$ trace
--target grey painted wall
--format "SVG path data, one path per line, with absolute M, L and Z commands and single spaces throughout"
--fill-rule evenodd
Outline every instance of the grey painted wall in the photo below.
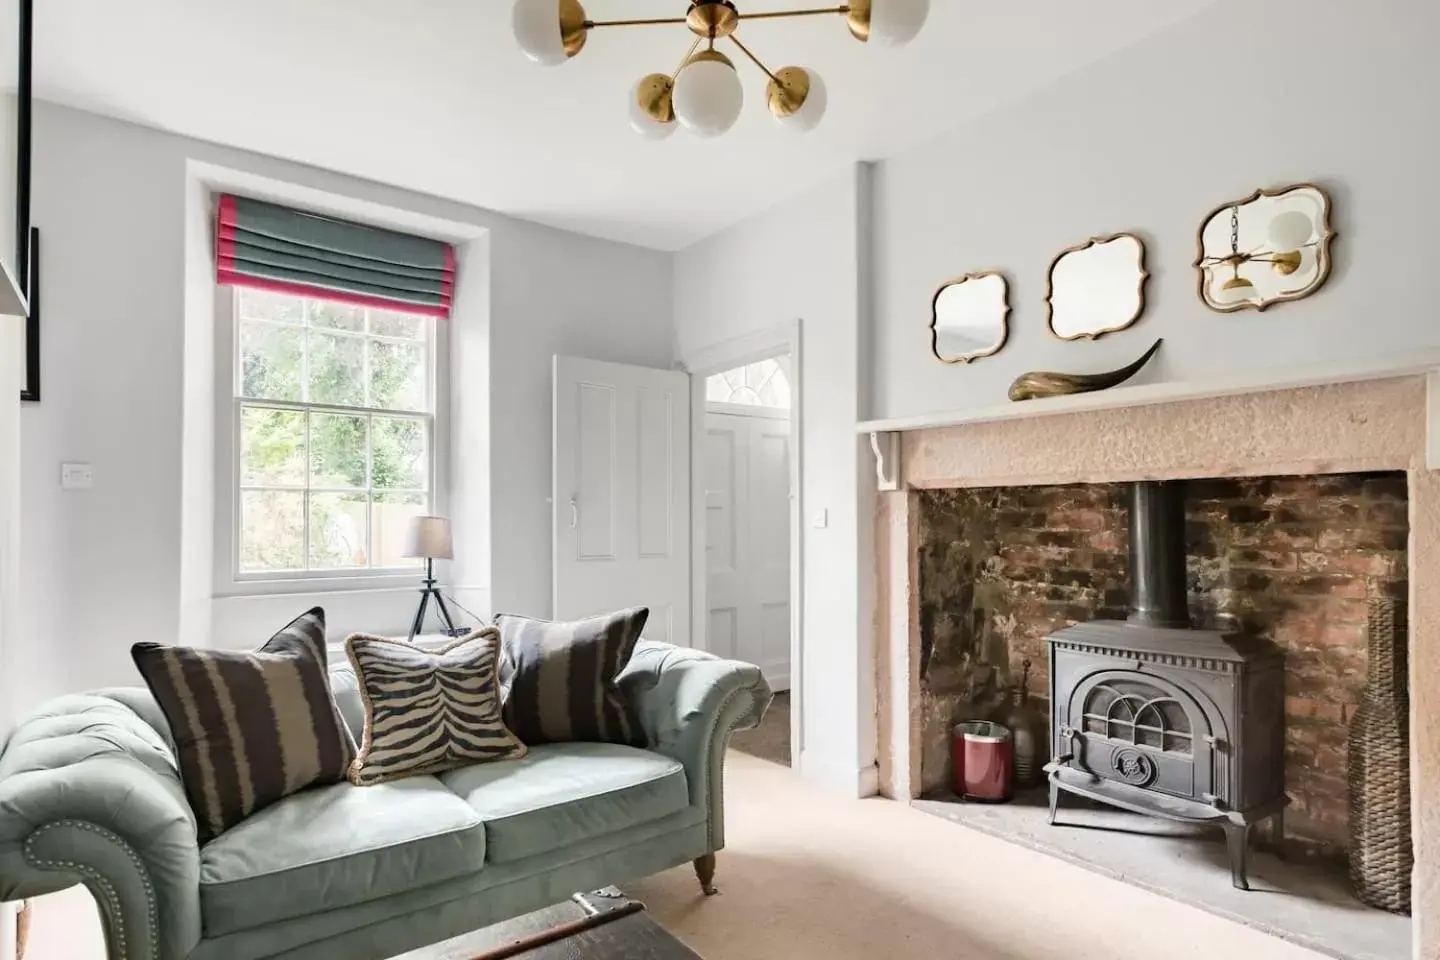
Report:
M 800 688 L 804 726 L 797 760 L 803 773 L 844 793 L 873 792 L 874 726 L 870 620 L 873 614 L 873 584 L 858 559 L 867 555 L 873 532 L 874 473 L 854 427 L 862 399 L 865 310 L 863 240 L 869 193 L 869 170 L 860 166 L 833 177 L 785 203 L 680 252 L 675 261 L 675 321 L 679 359 L 691 363 L 717 345 L 799 319 L 802 345 L 800 406 L 803 509 L 803 647 L 801 664 L 791 668 Z
M 134 681 L 127 648 L 135 640 L 197 641 L 177 634 L 181 615 L 182 413 L 185 288 L 185 164 L 193 159 L 417 213 L 488 227 L 492 254 L 489 345 L 492 543 L 491 597 L 494 607 L 544 615 L 550 610 L 550 356 L 558 352 L 668 368 L 672 358 L 670 258 L 664 254 L 573 235 L 472 208 L 42 103 L 35 115 L 34 218 L 44 237 L 44 403 L 22 410 L 23 575 L 19 655 L 31 701 L 50 692 Z M 405 627 L 413 609 L 414 595 L 394 593 L 363 606 L 363 620 L 380 630 Z M 70 459 L 94 464 L 94 490 L 68 493 L 59 488 L 59 464 Z M 271 603 L 254 629 L 282 626 Z M 303 609 L 305 596 L 280 602 L 286 612 Z
M 1162 335 L 1166 346 L 1141 380 L 1200 380 L 1226 373 L 1440 345 L 1429 263 L 1440 214 L 1440 126 L 1434 106 L 1440 70 L 1431 42 L 1440 30 L 1440 7 L 1426 0 L 1291 5 L 1223 0 L 1201 14 L 1002 110 L 874 167 L 872 193 L 835 183 L 816 188 L 676 255 L 675 322 L 681 360 L 719 341 L 798 316 L 804 322 L 805 697 L 803 773 L 849 792 L 873 759 L 873 599 L 862 589 L 873 576 L 873 474 L 871 456 L 856 447 L 849 419 L 914 415 L 1004 403 L 1007 385 L 1020 373 L 1037 368 L 1088 371 L 1120 367 Z M 1223 317 L 1197 300 L 1192 265 L 1199 221 L 1214 206 L 1262 187 L 1313 178 L 1329 186 L 1338 209 L 1335 271 L 1325 291 L 1306 301 Z M 1139 231 L 1148 241 L 1149 311 L 1136 327 L 1094 343 L 1060 343 L 1044 327 L 1045 272 L 1055 253 L 1094 234 Z M 1012 282 L 1011 342 L 999 355 L 962 368 L 943 365 L 929 354 L 929 300 L 943 279 L 984 268 L 1004 268 Z M 821 508 L 829 510 L 829 529 L 807 526 Z
M 1019 373 L 1036 369 L 1095 371 L 1124 365 L 1162 335 L 1167 342 L 1140 380 L 1200 381 L 1220 374 L 1440 345 L 1432 272 L 1440 214 L 1440 121 L 1437 112 L 1440 66 L 1432 41 L 1440 32 L 1440 5 L 1427 0 L 1290 4 L 1226 0 L 1009 108 L 877 166 L 875 214 L 876 306 L 873 348 L 874 399 L 870 417 L 904 416 L 1004 403 L 1006 387 Z M 1324 291 L 1305 301 L 1227 315 L 1210 312 L 1196 298 L 1193 264 L 1199 221 L 1215 205 L 1261 188 L 1307 179 L 1327 185 L 1336 207 L 1335 271 Z M 1046 268 L 1057 251 L 1094 235 L 1123 230 L 1141 232 L 1149 246 L 1149 312 L 1135 327 L 1095 343 L 1057 341 L 1045 329 Z M 928 323 L 932 292 L 947 277 L 983 268 L 1004 269 L 1011 281 L 1011 341 L 1000 354 L 963 367 L 943 365 L 930 356 Z

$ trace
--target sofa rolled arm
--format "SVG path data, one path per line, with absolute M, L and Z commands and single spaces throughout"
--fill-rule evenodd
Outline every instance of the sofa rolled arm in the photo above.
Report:
M 618 680 L 622 689 L 637 706 L 651 748 L 684 764 L 692 806 L 706 809 L 711 852 L 724 847 L 723 802 L 723 759 L 731 732 L 756 726 L 762 719 L 774 696 L 759 668 L 751 664 L 723 659 L 702 652 L 644 640 L 639 642 L 629 664 Z
M 199 856 L 195 822 L 183 790 L 167 733 L 153 726 L 159 714 L 147 717 L 132 706 L 144 698 L 140 690 L 61 697 L 46 704 L 14 728 L 0 755 L 0 900 L 22 899 L 85 884 L 100 907 L 110 960 L 184 960 L 200 941 Z

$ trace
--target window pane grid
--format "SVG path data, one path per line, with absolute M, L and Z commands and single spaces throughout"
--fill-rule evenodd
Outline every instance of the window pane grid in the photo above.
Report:
M 241 363 L 236 365 L 235 396 L 250 399 L 310 403 L 320 400 L 332 406 L 358 406 L 418 413 L 428 411 L 432 403 L 430 334 L 431 318 L 374 308 L 355 308 L 363 320 L 361 330 L 317 324 L 315 306 L 328 303 L 320 299 L 269 297 L 272 309 L 285 315 L 279 318 L 265 315 L 263 310 L 247 311 L 238 306 L 236 327 Z M 332 402 L 335 397 L 316 397 L 317 350 L 327 344 L 334 356 L 326 356 L 332 373 L 342 368 L 352 349 L 343 345 L 358 346 L 359 368 L 349 377 L 337 377 L 339 384 L 357 386 L 358 403 Z M 284 394 L 273 393 L 278 386 L 261 375 L 272 364 L 284 366 L 283 350 L 287 347 L 286 333 L 299 337 L 298 384 L 278 383 Z M 377 352 L 381 348 L 391 353 L 391 367 L 400 366 L 400 380 L 390 384 L 390 396 L 377 399 Z M 246 352 L 246 333 L 263 335 L 253 344 L 254 353 Z M 247 390 L 247 372 L 256 367 L 254 389 Z M 414 330 L 411 334 L 388 332 L 399 326 Z
M 320 327 L 311 327 L 310 329 L 321 331 L 326 335 L 357 340 L 370 340 L 399 345 L 418 345 L 426 342 L 426 336 L 408 337 L 378 333 L 346 330 L 342 328 Z M 242 316 L 240 321 L 248 326 L 292 330 L 306 325 L 301 323 L 254 316 Z
M 383 496 L 425 496 L 427 491 L 422 489 L 364 488 L 332 487 L 315 487 L 272 485 L 244 485 L 238 488 L 242 492 L 275 492 L 331 494 L 365 494 Z
M 375 563 L 379 552 L 376 542 L 377 520 L 375 506 L 417 507 L 420 513 L 429 507 L 429 457 L 432 429 L 431 418 L 424 416 L 397 416 L 385 411 L 344 410 L 346 417 L 366 422 L 364 450 L 365 484 L 348 486 L 331 483 L 317 484 L 313 482 L 316 467 L 315 416 L 334 417 L 329 409 L 315 410 L 302 404 L 253 403 L 242 399 L 239 403 L 241 424 L 247 410 L 270 410 L 301 413 L 305 416 L 306 480 L 304 484 L 268 483 L 240 483 L 239 490 L 243 502 L 246 494 L 298 494 L 302 500 L 301 554 L 305 564 L 300 567 L 247 566 L 245 562 L 244 523 L 239 544 L 241 569 L 250 572 L 312 571 L 360 568 L 389 568 L 418 566 L 404 561 Z M 424 485 L 376 486 L 375 481 L 375 420 L 413 423 L 424 438 Z M 363 501 L 365 522 L 361 563 L 317 563 L 317 532 L 315 510 L 317 498 L 331 498 L 336 506 Z M 403 511 L 396 511 L 396 517 L 403 516 Z M 340 541 L 348 539 L 341 533 Z
M 251 575 L 417 567 L 418 563 L 400 556 L 409 519 L 430 509 L 434 431 L 430 318 L 393 311 L 348 307 L 319 299 L 269 296 L 249 301 L 237 291 L 235 400 L 237 404 L 237 571 Z

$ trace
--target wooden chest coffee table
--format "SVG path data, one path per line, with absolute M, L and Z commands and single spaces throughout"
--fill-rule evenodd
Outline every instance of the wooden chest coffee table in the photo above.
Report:
M 408 954 L 393 960 L 595 960 L 703 960 L 698 955 L 655 923 L 639 902 L 631 900 L 615 889 L 575 896 L 570 901 Z

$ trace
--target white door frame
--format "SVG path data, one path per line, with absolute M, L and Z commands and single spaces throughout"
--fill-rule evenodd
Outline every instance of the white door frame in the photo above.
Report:
M 804 596 L 803 583 L 804 548 L 803 457 L 803 376 L 801 322 L 799 318 L 694 351 L 684 368 L 691 374 L 692 596 L 692 641 L 697 648 L 709 650 L 706 545 L 705 479 L 703 462 L 706 415 L 705 378 L 752 362 L 787 355 L 790 359 L 789 377 L 791 392 L 790 520 L 791 702 L 791 745 L 792 767 L 797 767 L 803 744 L 803 702 L 804 690 L 803 645 Z

